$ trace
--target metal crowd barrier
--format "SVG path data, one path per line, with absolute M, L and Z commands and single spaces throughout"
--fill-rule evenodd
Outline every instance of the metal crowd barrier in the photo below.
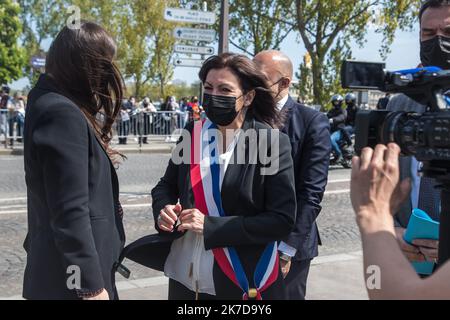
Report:
M 189 121 L 193 119 L 192 113 L 186 112 L 178 112 L 160 111 L 158 112 L 140 112 L 129 116 L 129 119 L 124 120 L 119 117 L 114 126 L 113 138 L 118 139 L 119 143 L 126 138 L 139 138 L 139 143 L 143 142 L 146 143 L 148 137 L 164 137 L 172 141 L 177 139 L 181 131 Z M 12 147 L 23 142 L 23 131 L 25 120 L 24 116 L 15 111 L 0 109 L 0 143 L 6 148 Z
M 25 118 L 20 112 L 3 109 L 0 109 L 0 142 L 5 148 L 12 147 L 17 143 L 23 143 L 23 133 Z
M 179 133 L 180 129 L 184 128 L 188 121 L 192 119 L 192 115 L 188 112 L 179 112 L 159 111 L 157 112 L 141 112 L 117 119 L 115 127 L 114 137 L 119 139 L 119 144 L 127 138 L 134 137 L 138 137 L 139 141 L 143 140 L 145 144 L 146 139 L 152 136 L 160 136 L 168 138 Z

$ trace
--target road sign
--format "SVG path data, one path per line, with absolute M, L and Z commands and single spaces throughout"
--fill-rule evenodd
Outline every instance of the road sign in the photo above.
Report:
M 174 8 L 166 8 L 165 11 L 164 18 L 168 21 L 187 23 L 200 24 L 205 24 L 212 25 L 216 22 L 216 17 L 215 13 L 202 11 L 190 10 Z
M 35 56 L 34 55 L 31 59 L 31 63 L 32 67 L 36 68 L 36 69 L 45 67 L 46 59 L 41 57 Z
M 214 54 L 214 48 L 212 47 L 201 47 L 197 46 L 181 45 L 175 45 L 174 50 L 174 51 L 178 53 L 193 54 L 210 55 Z
M 175 66 L 186 67 L 202 67 L 204 60 L 195 59 L 177 58 L 174 60 L 174 64 Z
M 194 41 L 210 42 L 214 42 L 216 38 L 216 34 L 215 30 L 205 29 L 183 28 L 175 28 L 174 33 L 174 37 L 178 39 Z

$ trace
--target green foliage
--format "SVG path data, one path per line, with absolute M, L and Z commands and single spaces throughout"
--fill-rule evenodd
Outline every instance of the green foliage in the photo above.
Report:
M 234 46 L 251 55 L 267 49 L 278 49 L 281 43 L 291 31 L 297 31 L 310 57 L 311 62 L 300 66 L 299 74 L 301 95 L 308 102 L 327 105 L 330 95 L 341 90 L 339 84 L 340 65 L 342 60 L 352 56 L 351 43 L 364 46 L 369 27 L 383 35 L 384 40 L 380 50 L 382 57 L 387 57 L 397 29 L 406 30 L 416 21 L 420 0 L 336 0 L 332 1 L 314 0 L 230 0 L 230 40 Z M 26 60 L 41 50 L 42 41 L 55 36 L 68 16 L 67 7 L 72 4 L 81 7 L 81 18 L 95 21 L 104 26 L 114 37 L 118 44 L 118 53 L 117 60 L 126 79 L 133 82 L 133 94 L 139 96 L 148 88 L 159 88 L 158 96 L 164 97 L 170 93 L 170 81 L 173 76 L 174 68 L 172 64 L 174 40 L 172 30 L 178 25 L 164 20 L 163 13 L 165 7 L 180 7 L 201 10 L 203 1 L 191 0 L 47 0 L 18 0 L 23 12 L 20 14 L 23 30 L 22 37 L 27 54 Z M 209 11 L 219 12 L 221 1 L 207 0 Z M 219 22 L 212 28 L 219 29 Z M 19 61 L 21 55 L 14 55 Z M 2 1 L 9 4 L 13 1 Z
M 67 8 L 69 6 L 68 1 L 60 0 L 18 0 L 21 10 L 20 19 L 23 31 L 22 35 L 23 45 L 25 49 L 26 56 L 25 57 L 26 61 L 25 72 L 32 85 L 36 82 L 43 69 L 39 70 L 33 70 L 30 64 L 31 57 L 35 55 L 45 58 L 45 53 L 42 47 L 43 41 L 49 38 L 54 38 L 62 27 L 69 14 L 66 14 Z
M 404 30 L 412 27 L 417 18 L 417 12 L 420 5 L 420 0 L 336 0 L 332 1 L 312 0 L 296 0 L 294 4 L 296 14 L 295 23 L 305 46 L 312 60 L 311 70 L 313 81 L 314 102 L 322 105 L 326 105 L 331 94 L 330 90 L 337 90 L 335 80 L 339 75 L 339 65 L 342 59 L 351 56 L 350 42 L 355 41 L 358 45 L 363 46 L 370 26 L 374 27 L 377 32 L 383 34 L 384 40 L 380 52 L 385 58 L 394 39 L 395 33 L 398 29 Z M 294 23 L 287 16 L 285 23 Z
M 24 67 L 26 62 L 24 49 L 18 45 L 18 40 L 21 34 L 22 30 L 19 17 L 20 11 L 20 7 L 14 1 L 8 0 L 0 0 L 0 84 L 4 84 L 18 79 L 22 76 Z
M 278 49 L 283 41 L 294 28 L 278 21 L 284 18 L 289 12 L 289 1 L 283 0 L 230 0 L 230 42 L 236 47 L 253 56 L 262 51 L 270 49 Z

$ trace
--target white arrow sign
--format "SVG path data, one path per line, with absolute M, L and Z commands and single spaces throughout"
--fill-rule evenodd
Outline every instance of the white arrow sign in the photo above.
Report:
M 174 64 L 175 66 L 188 67 L 202 67 L 204 60 L 192 59 L 178 58 L 174 60 Z
M 175 45 L 174 50 L 175 52 L 180 53 L 193 54 L 210 55 L 214 54 L 214 48 L 212 47 L 200 47 L 196 46 L 180 45 Z
M 31 60 L 31 63 L 34 68 L 40 68 L 45 67 L 46 63 L 46 59 L 41 57 L 33 56 Z
M 174 8 L 166 8 L 164 17 L 167 21 L 180 22 L 198 24 L 207 24 L 212 25 L 216 22 L 216 17 L 215 13 L 211 12 L 200 11 L 180 9 Z
M 215 30 L 204 29 L 184 28 L 175 28 L 174 33 L 174 37 L 178 39 L 194 41 L 210 42 L 214 42 L 216 38 L 216 34 Z

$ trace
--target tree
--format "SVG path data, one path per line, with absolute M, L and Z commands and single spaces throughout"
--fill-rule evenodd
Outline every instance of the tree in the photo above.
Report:
M 352 40 L 361 46 L 365 43 L 369 24 L 375 27 L 377 32 L 383 34 L 384 40 L 380 52 L 384 58 L 389 51 L 389 47 L 393 43 L 396 29 L 404 30 L 412 27 L 417 18 L 417 12 L 420 5 L 420 0 L 336 0 L 332 1 L 312 0 L 295 0 L 295 22 L 292 22 L 289 16 L 282 20 L 289 25 L 295 24 L 307 51 L 311 58 L 311 70 L 313 81 L 314 102 L 322 105 L 326 104 L 331 93 L 326 91 L 325 81 L 330 80 L 330 74 L 327 75 L 329 64 L 340 64 L 337 58 L 344 58 L 351 55 L 350 45 Z M 338 77 L 340 73 L 334 73 L 334 77 Z
M 164 10 L 165 6 L 174 5 L 178 1 L 146 0 L 137 0 L 130 3 L 128 14 L 121 17 L 129 23 L 124 23 L 123 32 L 121 33 L 120 40 L 121 53 L 120 57 L 123 61 L 125 75 L 132 78 L 135 82 L 135 95 L 140 96 L 142 86 L 148 83 L 158 83 L 160 88 L 160 95 L 165 96 L 164 87 L 171 79 L 173 75 L 173 66 L 171 62 L 175 40 L 172 33 L 176 25 L 164 20 Z
M 229 0 L 229 10 L 230 44 L 249 55 L 253 56 L 264 50 L 275 49 L 279 49 L 280 45 L 295 28 L 294 24 L 279 23 L 290 11 L 292 7 L 292 0 Z M 194 10 L 201 10 L 200 1 L 194 1 L 184 0 L 180 1 L 181 6 L 191 8 Z M 206 1 L 209 11 L 220 12 L 221 1 L 216 1 L 210 0 Z M 219 18 L 213 28 L 219 32 Z
M 69 14 L 65 14 L 69 5 L 65 0 L 18 0 L 21 9 L 20 19 L 22 23 L 22 39 L 26 54 L 25 59 L 27 62 L 35 55 L 45 58 L 45 52 L 42 46 L 44 40 L 55 37 L 62 27 Z M 40 70 L 33 70 L 29 63 L 25 67 L 26 74 L 32 85 L 36 82 L 40 74 Z
M 165 6 L 169 6 L 176 1 L 155 1 L 156 12 L 161 13 L 153 18 L 152 28 L 150 31 L 150 38 L 152 39 L 154 46 L 149 70 L 149 74 L 153 83 L 159 84 L 161 97 L 165 97 L 166 94 L 165 89 L 166 86 L 173 77 L 174 71 L 174 66 L 172 62 L 173 54 L 173 50 L 175 43 L 175 39 L 173 35 L 173 31 L 176 25 L 176 24 L 165 21 L 163 15 Z
M 117 38 L 122 31 L 121 19 L 121 12 L 127 10 L 126 5 L 127 1 L 123 0 L 69 0 L 71 5 L 77 6 L 80 10 L 81 19 L 94 22 L 100 25 L 117 41 Z
M 160 86 L 162 93 L 164 93 L 164 87 L 171 79 L 173 75 L 173 68 L 171 64 L 174 42 L 172 31 L 176 24 L 164 21 L 164 6 L 177 5 L 179 1 L 171 0 L 166 1 L 160 0 L 135 0 L 131 1 L 123 0 L 78 0 L 74 3 L 82 8 L 82 16 L 99 23 L 109 31 L 116 40 L 118 47 L 117 60 L 125 78 L 133 81 L 134 95 L 140 97 L 142 93 L 142 88 L 148 84 L 157 82 Z
M 23 73 L 23 68 L 25 64 L 24 52 L 23 48 L 18 45 L 18 40 L 21 34 L 21 26 L 19 17 L 20 11 L 20 7 L 14 1 L 8 0 L 0 0 L 0 78 L 0 84 L 7 83 L 19 79 Z
M 290 1 L 282 0 L 230 0 L 230 44 L 252 56 L 262 51 L 270 49 L 278 49 L 284 40 L 294 28 L 294 25 L 287 25 L 276 21 L 284 18 L 288 14 Z
M 331 106 L 330 101 L 330 96 L 335 94 L 339 94 L 344 95 L 346 91 L 342 88 L 341 79 L 341 67 L 344 60 L 352 59 L 352 53 L 350 49 L 344 44 L 339 39 L 335 46 L 331 49 L 324 67 L 324 86 L 321 97 L 321 100 L 325 102 L 322 109 L 328 110 Z
M 312 75 L 311 70 L 311 59 L 308 53 L 304 56 L 303 61 L 299 67 L 299 72 L 295 74 L 299 80 L 298 87 L 299 95 L 303 103 L 308 104 L 312 104 L 314 100 L 313 93 Z

